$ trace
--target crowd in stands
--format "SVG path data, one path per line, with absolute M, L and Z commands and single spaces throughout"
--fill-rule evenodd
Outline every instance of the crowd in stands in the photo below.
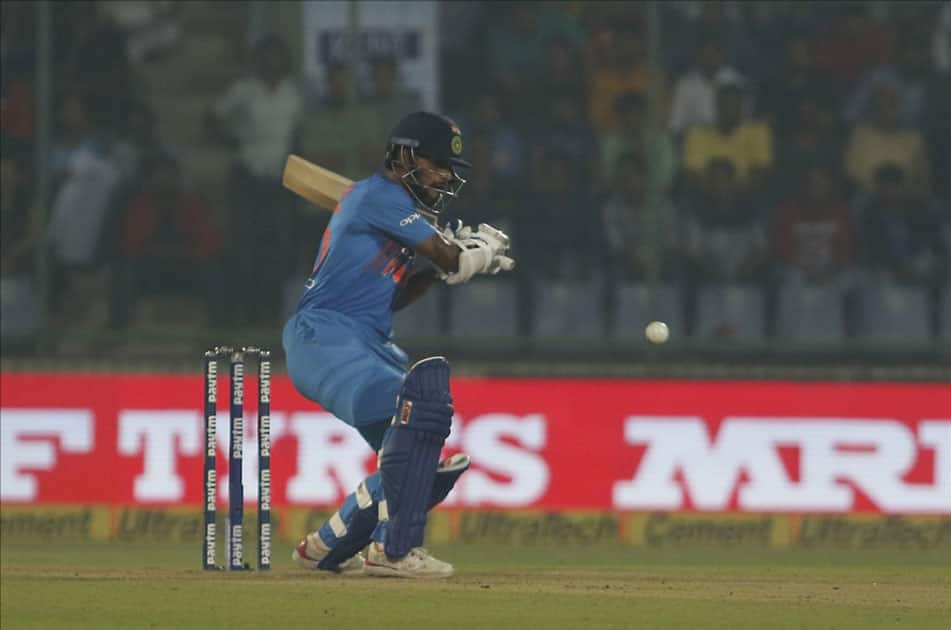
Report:
M 548 283 L 666 284 L 683 295 L 685 332 L 698 331 L 698 296 L 705 288 L 737 285 L 755 288 L 765 300 L 764 332 L 774 334 L 778 289 L 787 286 L 835 286 L 845 298 L 876 282 L 924 289 L 932 332 L 938 335 L 951 264 L 951 8 L 942 2 L 658 2 L 655 32 L 645 2 L 476 2 L 442 4 L 441 81 L 443 109 L 461 123 L 473 170 L 451 214 L 469 222 L 491 221 L 514 233 L 522 288 Z M 110 288 L 109 325 L 127 327 L 136 299 L 147 292 L 189 290 L 205 299 L 211 319 L 225 324 L 273 326 L 282 317 L 282 287 L 308 269 L 327 215 L 303 211 L 279 182 L 284 159 L 291 151 L 357 179 L 380 167 L 385 134 L 399 117 L 422 106 L 419 95 L 406 90 L 397 56 L 370 56 L 365 87 L 352 91 L 353 69 L 343 59 L 327 65 L 322 85 L 311 85 L 298 75 L 288 45 L 271 35 L 254 44 L 249 72 L 208 103 L 204 129 L 232 158 L 227 200 L 230 226 L 223 234 L 213 223 L 214 208 L 185 186 L 179 155 L 156 131 L 156 114 L 141 84 L 140 66 L 161 58 L 181 37 L 178 2 L 56 3 L 53 27 L 55 76 L 48 226 L 33 226 L 35 30 L 33 5 L 6 1 L 2 23 L 3 274 L 7 288 L 31 274 L 37 246 L 46 248 L 53 272 L 49 308 L 60 318 L 74 317 L 78 305 L 69 289 L 74 274 L 104 268 Z M 237 282 L 252 284 L 258 296 L 230 310 L 220 308 Z
M 850 299 L 870 285 L 916 286 L 926 293 L 930 332 L 939 333 L 941 305 L 951 280 L 951 83 L 948 55 L 950 8 L 947 3 L 891 3 L 878 15 L 865 3 L 825 2 L 813 3 L 659 2 L 659 40 L 650 39 L 644 3 L 485 3 L 467 39 L 455 42 L 446 65 L 448 94 L 474 149 L 473 187 L 490 172 L 489 182 L 462 203 L 472 220 L 488 212 L 513 227 L 525 270 L 541 282 L 578 280 L 593 274 L 618 283 L 671 282 L 683 291 L 687 331 L 696 331 L 697 297 L 704 287 L 745 285 L 761 293 L 765 304 L 764 333 L 774 335 L 778 292 L 789 285 L 838 287 L 847 314 Z M 844 335 L 852 334 L 856 322 L 845 316 Z

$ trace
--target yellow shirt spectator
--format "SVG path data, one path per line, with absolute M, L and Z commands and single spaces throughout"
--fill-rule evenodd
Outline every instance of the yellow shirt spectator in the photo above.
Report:
M 595 69 L 591 77 L 589 105 L 591 122 L 598 132 L 603 132 L 618 129 L 619 123 L 614 107 L 617 98 L 626 92 L 634 92 L 656 94 L 659 101 L 657 105 L 661 119 L 666 118 L 667 100 L 665 78 L 662 74 L 653 72 L 643 65 L 629 67 L 606 67 Z
M 745 122 L 737 125 L 730 131 L 723 131 L 721 127 L 713 125 L 689 128 L 684 143 L 684 161 L 686 169 L 698 175 L 702 173 L 710 162 L 717 158 L 725 158 L 734 164 L 740 185 L 748 184 L 751 173 L 758 168 L 769 168 L 773 162 L 772 134 L 768 125 L 760 122 Z
M 924 142 L 921 133 L 916 130 L 895 128 L 885 129 L 869 125 L 860 125 L 852 131 L 846 149 L 846 169 L 849 176 L 859 185 L 869 191 L 874 185 L 874 176 L 877 169 L 887 163 L 895 163 L 907 174 L 909 183 L 916 191 L 923 192 L 928 190 L 928 168 Z

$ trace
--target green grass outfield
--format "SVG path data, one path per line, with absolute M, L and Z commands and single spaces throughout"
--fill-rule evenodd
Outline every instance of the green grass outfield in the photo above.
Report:
M 443 581 L 413 581 L 355 576 L 346 578 L 305 572 L 291 565 L 289 545 L 278 545 L 271 573 L 202 573 L 198 545 L 85 544 L 0 544 L 0 626 L 5 630 L 24 628 L 175 628 L 342 628 L 423 630 L 430 628 L 760 628 L 833 629 L 905 628 L 913 630 L 951 629 L 951 554 L 916 552 L 854 552 L 659 550 L 604 545 L 591 548 L 511 547 L 460 544 L 431 550 L 438 556 L 456 564 L 457 576 Z

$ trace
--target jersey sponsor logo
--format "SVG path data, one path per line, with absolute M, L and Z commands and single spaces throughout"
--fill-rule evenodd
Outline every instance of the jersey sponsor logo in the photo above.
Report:
M 403 227 L 413 224 L 416 221 L 421 218 L 419 214 L 414 212 L 414 213 L 406 217 L 400 221 L 400 226 Z

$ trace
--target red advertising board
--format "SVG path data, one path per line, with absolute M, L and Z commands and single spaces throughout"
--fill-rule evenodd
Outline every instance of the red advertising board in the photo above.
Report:
M 447 503 L 456 507 L 761 512 L 951 514 L 951 386 L 939 384 L 828 383 L 460 378 L 452 382 L 456 415 L 446 452 L 466 451 L 474 463 Z M 201 376 L 4 373 L 0 375 L 0 499 L 4 504 L 83 503 L 162 505 L 201 504 L 202 384 Z M 357 433 L 295 392 L 286 377 L 272 379 L 272 500 L 275 505 L 331 506 L 339 502 L 375 466 L 375 458 Z M 246 383 L 245 499 L 256 501 L 255 421 L 256 391 L 250 373 Z M 219 498 L 227 493 L 227 396 L 219 395 Z

